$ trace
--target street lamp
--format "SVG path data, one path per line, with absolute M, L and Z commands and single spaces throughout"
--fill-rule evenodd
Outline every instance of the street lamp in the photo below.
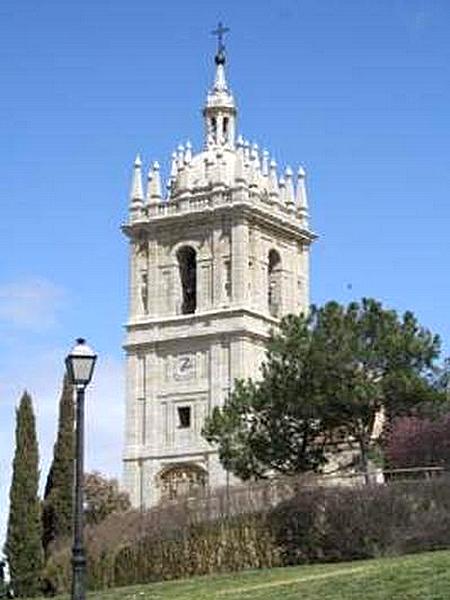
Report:
M 85 583 L 86 561 L 83 543 L 83 499 L 84 425 L 84 401 L 85 389 L 91 380 L 97 356 L 81 337 L 79 338 L 70 354 L 65 358 L 66 369 L 69 382 L 76 388 L 76 444 L 75 453 L 76 459 L 75 482 L 74 529 L 74 541 L 72 551 L 72 600 L 85 600 Z

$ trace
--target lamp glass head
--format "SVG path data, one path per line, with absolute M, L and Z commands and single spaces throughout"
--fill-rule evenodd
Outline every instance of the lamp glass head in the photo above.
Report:
M 91 381 L 97 356 L 96 355 L 83 338 L 78 338 L 75 346 L 65 360 L 67 373 L 71 383 L 77 386 L 86 386 Z

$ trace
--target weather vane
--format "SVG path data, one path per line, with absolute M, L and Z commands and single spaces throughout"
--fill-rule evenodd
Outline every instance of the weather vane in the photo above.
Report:
M 217 29 L 216 29 L 210 33 L 217 36 L 218 42 L 218 55 L 222 55 L 224 53 L 225 47 L 223 41 L 223 35 L 231 30 L 227 27 L 224 27 L 221 21 L 220 23 L 219 21 Z

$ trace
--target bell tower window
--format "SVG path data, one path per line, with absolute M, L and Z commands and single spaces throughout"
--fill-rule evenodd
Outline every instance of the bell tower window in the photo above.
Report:
M 224 117 L 223 122 L 223 139 L 225 143 L 228 142 L 228 137 L 229 123 L 229 119 L 228 117 Z
M 192 247 L 187 246 L 180 249 L 177 254 L 181 284 L 182 301 L 181 308 L 182 314 L 191 314 L 195 312 L 196 308 L 196 278 L 197 274 L 196 259 L 196 252 Z
M 211 120 L 211 131 L 214 142 L 217 142 L 217 122 L 216 117 L 212 117 Z
M 269 253 L 268 268 L 268 287 L 267 291 L 268 297 L 268 306 L 270 314 L 275 317 L 279 316 L 281 305 L 281 261 L 280 256 L 277 251 L 272 249 Z

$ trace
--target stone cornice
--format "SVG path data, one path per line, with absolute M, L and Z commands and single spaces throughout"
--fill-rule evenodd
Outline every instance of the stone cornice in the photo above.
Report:
M 222 319 L 228 317 L 239 316 L 246 314 L 261 319 L 270 325 L 275 326 L 279 323 L 279 320 L 267 314 L 245 306 L 232 306 L 230 307 L 218 308 L 191 314 L 170 315 L 159 317 L 151 317 L 147 316 L 132 322 L 128 322 L 125 326 L 127 330 L 140 329 L 147 329 L 151 326 L 166 326 L 169 324 L 190 324 L 203 321 L 208 321 L 216 317 Z
M 243 337 L 255 339 L 266 343 L 271 329 L 277 326 L 278 320 L 252 309 L 243 307 L 235 307 L 202 312 L 201 314 L 169 316 L 164 318 L 145 319 L 140 322 L 127 323 L 126 327 L 127 331 L 127 339 L 123 346 L 128 351 L 156 346 L 189 339 L 196 340 L 214 338 L 221 336 L 231 338 Z
M 201 222 L 209 222 L 217 216 L 227 214 L 232 218 L 241 218 L 253 223 L 259 223 L 277 232 L 282 232 L 303 243 L 309 244 L 317 238 L 316 234 L 302 226 L 300 221 L 294 214 L 283 211 L 279 208 L 275 209 L 269 204 L 249 200 L 232 200 L 233 195 L 219 190 L 215 193 L 211 191 L 208 195 L 208 203 L 198 203 L 198 209 L 179 210 L 147 218 L 142 218 L 131 223 L 123 224 L 122 231 L 131 239 L 139 238 L 144 233 L 151 236 L 155 229 L 159 232 L 173 228 L 174 224 L 181 224 L 187 226 Z M 229 201 L 215 203 L 211 201 L 215 197 L 224 199 L 229 197 Z
M 194 459 L 201 460 L 211 455 L 217 455 L 218 453 L 216 449 L 211 449 L 205 440 L 205 448 L 198 448 L 198 450 L 187 451 L 184 449 L 177 451 L 176 448 L 173 452 L 167 453 L 146 452 L 142 453 L 142 446 L 136 446 L 127 448 L 122 455 L 124 461 L 144 461 L 149 459 L 168 460 L 181 463 Z

